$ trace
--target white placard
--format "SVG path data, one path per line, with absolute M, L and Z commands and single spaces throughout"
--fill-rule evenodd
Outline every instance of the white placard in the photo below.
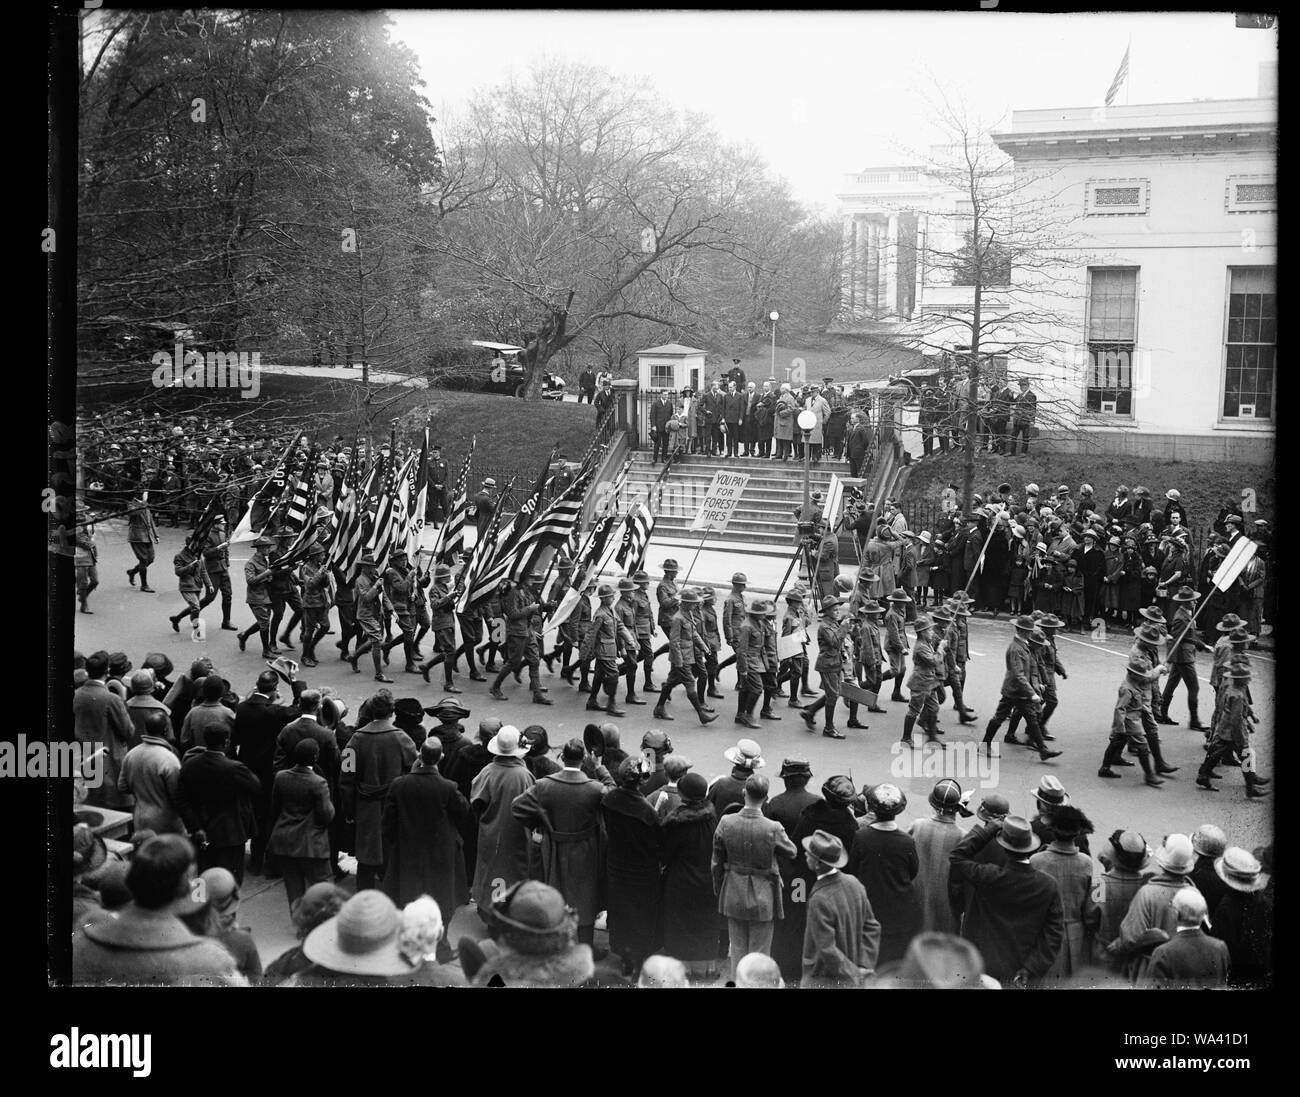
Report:
M 724 531 L 742 495 L 749 478 L 748 474 L 720 470 L 715 475 L 690 527 L 692 531 L 707 530 L 716 534 Z
M 798 629 L 786 636 L 778 637 L 777 644 L 778 660 L 784 660 L 802 654 L 805 645 L 811 642 L 806 629 Z

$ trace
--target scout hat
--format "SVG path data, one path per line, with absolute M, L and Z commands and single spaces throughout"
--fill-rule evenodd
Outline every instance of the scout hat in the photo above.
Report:
M 1224 670 L 1224 677 L 1238 681 L 1246 681 L 1250 680 L 1252 676 L 1249 664 L 1242 662 L 1233 662 Z
M 600 598 L 611 598 L 615 596 L 616 592 L 615 588 L 608 584 L 601 584 L 598 589 L 597 593 Z
M 952 611 L 956 617 L 971 617 L 972 615 L 965 603 L 952 599 L 945 601 L 945 607 Z
M 783 596 L 787 603 L 797 603 L 801 604 L 804 600 L 803 594 L 797 590 L 793 590 Z
M 452 575 L 452 569 L 447 564 L 438 564 L 435 568 L 433 576 L 434 580 L 450 578 Z
M 1046 636 L 1041 630 L 1037 629 L 1029 635 L 1029 642 L 1044 647 L 1050 646 Z
M 704 586 L 706 587 L 695 588 L 700 595 L 704 603 L 710 603 L 716 601 L 716 593 L 713 587 Z
M 878 570 L 871 568 L 866 568 L 858 574 L 858 583 L 866 585 L 880 581 L 880 576 Z
M 776 612 L 774 603 L 769 600 L 760 600 L 755 602 L 749 607 L 747 612 L 752 616 L 769 617 L 774 617 Z
M 931 618 L 925 615 L 918 614 L 913 623 L 914 630 L 918 633 L 925 631 L 933 627 L 934 623 Z
M 617 589 L 621 592 L 630 592 L 636 589 L 634 581 L 628 577 L 623 577 L 618 580 Z
M 1160 848 L 1155 851 L 1155 860 L 1166 872 L 1176 875 L 1189 875 L 1195 867 L 1195 854 L 1191 840 L 1184 834 L 1171 834 L 1166 837 Z
M 764 766 L 765 762 L 761 754 L 761 749 L 757 743 L 750 739 L 741 739 L 735 746 L 723 752 L 726 759 L 736 765 L 755 770 Z
M 964 590 L 960 590 L 955 592 L 950 596 L 950 600 L 956 601 L 968 605 L 974 602 L 974 598 Z
M 932 621 L 944 624 L 951 624 L 955 619 L 955 615 L 946 607 L 940 607 L 933 609 L 930 615 Z
M 666 573 L 676 573 L 679 569 L 678 562 L 670 558 L 664 561 L 662 565 L 662 570 Z
M 1244 627 L 1246 623 L 1236 613 L 1229 613 L 1224 615 L 1216 627 L 1217 631 L 1222 632 L 1229 632 Z
M 1189 586 L 1182 586 L 1172 597 L 1172 601 L 1181 603 L 1186 602 L 1194 602 L 1198 600 L 1199 596 L 1195 590 Z
M 820 604 L 820 612 L 825 613 L 833 609 L 837 606 L 841 604 L 842 600 L 838 597 L 833 595 L 829 595 L 821 599 Z
M 997 839 L 998 843 L 1011 852 L 1019 854 L 1027 854 L 1035 852 L 1040 846 L 1039 840 L 1026 820 L 1022 817 L 1008 815 L 1003 820 Z
M 1140 615 L 1148 621 L 1155 623 L 1162 626 L 1166 625 L 1166 619 L 1161 609 L 1157 606 L 1143 607 L 1139 611 Z M 1154 568 L 1149 570 L 1155 570 Z
M 1167 634 L 1164 629 L 1150 622 L 1146 622 L 1133 630 L 1136 638 L 1142 642 L 1154 645 L 1162 642 L 1167 639 Z
M 1229 847 L 1214 863 L 1216 874 L 1233 890 L 1248 893 L 1258 891 L 1267 885 L 1269 876 L 1262 872 L 1262 867 L 1258 859 L 1241 847 Z
M 1064 627 L 1064 622 L 1059 618 L 1052 614 L 1045 614 L 1038 622 L 1039 629 L 1052 629 Z
M 861 603 L 858 613 L 866 615 L 883 615 L 886 609 L 877 602 L 872 600 Z
M 903 588 L 897 587 L 893 592 L 886 597 L 886 601 L 902 603 L 908 603 L 913 601 L 912 599 Z
M 254 542 L 254 548 L 260 548 L 275 547 L 276 543 L 275 539 L 266 535 L 261 535 Z
M 848 862 L 848 854 L 839 838 L 823 830 L 818 830 L 802 839 L 802 845 L 805 851 L 822 863 L 835 868 L 843 867 Z
M 1032 633 L 1037 628 L 1037 624 L 1031 616 L 1022 615 L 1014 620 L 1013 624 L 1016 630 L 1028 633 Z
M 731 578 L 731 583 L 735 586 L 745 586 L 747 583 L 747 578 L 744 573 L 736 572 Z
M 699 593 L 694 588 L 687 588 L 681 592 L 679 599 L 680 603 L 684 605 L 689 605 L 700 604 L 702 599 Z
M 366 567 L 377 567 L 377 562 L 373 556 L 367 554 L 362 556 L 359 562 L 359 566 Z
M 1234 644 L 1252 642 L 1257 638 L 1249 633 L 1246 628 L 1243 626 L 1233 630 L 1228 636 L 1229 640 Z
M 650 581 L 648 573 L 643 570 L 639 570 L 632 576 L 632 580 L 635 584 L 642 585 L 648 585 Z
M 1129 661 L 1126 667 L 1126 672 L 1145 681 L 1152 670 L 1151 666 L 1144 657 L 1134 652 L 1130 657 Z

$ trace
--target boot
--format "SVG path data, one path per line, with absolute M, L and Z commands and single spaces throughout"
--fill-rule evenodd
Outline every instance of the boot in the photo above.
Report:
M 898 702 L 906 702 L 906 700 L 900 691 L 898 683 L 896 679 L 895 687 L 891 695 L 891 701 Z
M 1167 765 L 1163 757 L 1158 736 L 1148 735 L 1148 742 L 1156 773 L 1163 775 L 1175 773 L 1180 767 Z
M 413 640 L 403 640 L 403 644 L 406 660 L 404 670 L 405 673 L 420 673 L 420 669 L 417 663 Z
M 374 680 L 378 682 L 391 684 L 394 680 L 384 675 L 382 667 L 382 652 L 379 646 L 376 646 L 371 649 L 371 654 L 375 673 Z
M 626 689 L 625 703 L 636 706 L 644 706 L 647 702 L 638 697 L 635 690 L 636 669 L 635 667 L 625 675 Z
M 850 703 L 848 707 L 849 717 L 845 727 L 856 730 L 869 730 L 868 726 L 862 723 L 857 719 L 857 715 L 859 706 L 855 703 Z
M 718 718 L 716 714 L 712 714 L 705 710 L 697 695 L 690 698 L 699 720 L 702 725 L 706 725 L 712 722 Z M 757 724 L 752 722 L 747 726 L 757 727 Z
M 1140 764 L 1143 770 L 1146 784 L 1152 787 L 1160 787 L 1163 783 L 1163 779 L 1154 773 L 1152 767 L 1149 753 L 1144 751 L 1138 755 Z
M 548 706 L 553 705 L 553 701 L 547 697 L 541 692 L 535 690 L 532 694 L 532 700 L 534 704 L 539 704 Z
M 1188 725 L 1189 729 L 1201 731 L 1203 732 L 1208 730 L 1199 720 L 1197 703 L 1193 702 L 1189 702 L 1189 721 Z
M 916 717 L 909 713 L 904 720 L 902 736 L 900 741 L 910 747 L 915 747 L 912 736 L 916 721 Z
M 1120 775 L 1113 770 L 1112 766 L 1118 762 L 1122 753 L 1123 739 L 1114 739 L 1108 745 L 1103 757 L 1102 764 L 1098 772 L 1098 777 L 1118 779 Z
M 625 711 L 616 709 L 615 694 L 611 693 L 608 696 L 608 702 L 604 711 L 609 715 L 618 718 L 626 716 Z
M 1268 795 L 1268 791 L 1261 786 L 1261 781 L 1254 774 L 1244 773 L 1243 775 L 1246 780 L 1246 792 L 1247 798 L 1260 798 Z

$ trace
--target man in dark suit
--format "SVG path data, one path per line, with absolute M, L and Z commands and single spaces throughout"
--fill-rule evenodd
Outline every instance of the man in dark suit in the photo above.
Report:
M 863 474 L 872 444 L 872 431 L 868 418 L 860 412 L 852 412 L 850 420 L 850 424 L 846 440 L 846 452 L 850 467 L 850 477 L 858 477 Z
M 252 771 L 260 783 L 260 792 L 255 801 L 256 825 L 251 851 L 250 870 L 259 876 L 263 872 L 265 848 L 273 820 L 271 813 L 271 794 L 273 787 L 277 738 L 284 726 L 299 716 L 299 709 L 278 703 L 280 678 L 275 671 L 267 670 L 258 675 L 256 691 L 237 706 L 234 730 L 230 743 L 234 756 Z
M 737 384 L 733 381 L 728 384 L 727 392 L 721 397 L 722 415 L 726 430 L 725 447 L 726 457 L 737 457 L 737 445 L 747 403 L 746 398 L 737 388 Z
M 241 884 L 244 873 L 244 845 L 257 827 L 253 801 L 262 794 L 262 783 L 247 765 L 227 757 L 228 732 L 221 726 L 210 726 L 203 732 L 204 745 L 188 752 L 182 763 L 177 790 L 177 807 L 198 849 L 197 859 L 200 872 L 216 866 L 227 868 Z
M 1202 926 L 1207 914 L 1207 906 L 1204 896 L 1192 886 L 1176 892 L 1171 902 L 1178 919 L 1175 935 L 1166 943 L 1155 948 L 1147 976 L 1150 986 L 1173 989 L 1225 988 L 1230 970 L 1229 952 L 1226 943 L 1204 934 Z
M 1022 988 L 1046 974 L 1058 955 L 1065 933 L 1060 890 L 1052 877 L 1032 867 L 1028 860 L 1040 845 L 1028 822 L 1023 817 L 1011 816 L 973 829 L 948 857 L 953 878 L 972 885 L 962 933 L 981 951 L 987 974 L 1004 983 L 1008 981 Z M 979 855 L 994 838 L 1009 854 L 1006 866 L 979 862 Z
M 667 392 L 660 390 L 650 405 L 649 417 L 654 447 L 653 461 L 667 460 L 669 447 L 669 437 L 668 424 L 673 414 L 673 405 Z

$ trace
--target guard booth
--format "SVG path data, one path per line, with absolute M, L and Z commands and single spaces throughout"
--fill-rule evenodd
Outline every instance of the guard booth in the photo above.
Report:
M 638 351 L 638 383 L 636 423 L 638 446 L 650 446 L 649 427 L 649 405 L 659 391 L 669 391 L 675 398 L 685 387 L 700 392 L 705 376 L 705 351 L 674 343 Z

